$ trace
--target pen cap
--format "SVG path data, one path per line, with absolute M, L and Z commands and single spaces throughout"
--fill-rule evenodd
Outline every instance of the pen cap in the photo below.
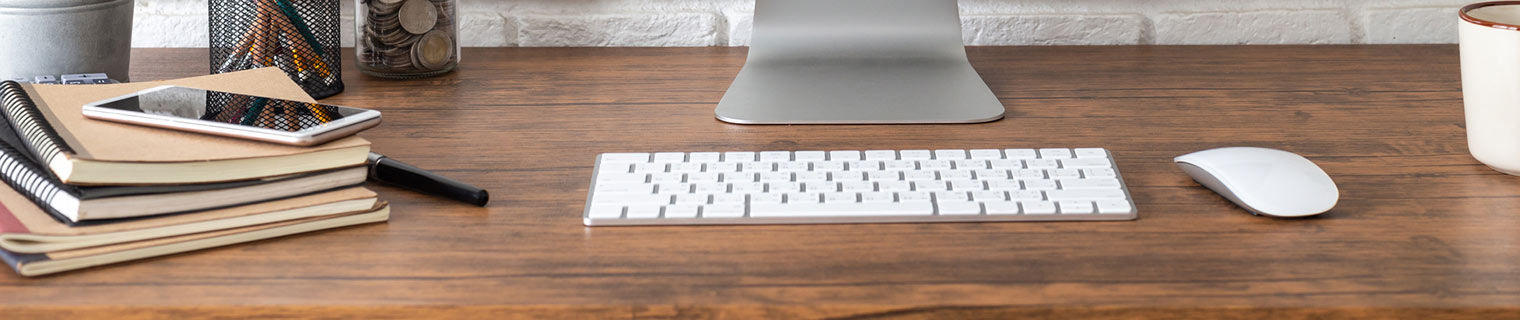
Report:
M 340 69 L 340 26 L 341 0 L 209 0 L 209 29 L 210 73 L 214 74 L 258 68 L 270 67 L 279 68 L 315 99 L 322 99 L 344 91 Z

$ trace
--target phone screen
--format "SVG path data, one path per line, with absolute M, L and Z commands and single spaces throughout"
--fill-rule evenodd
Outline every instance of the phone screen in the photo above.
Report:
M 171 87 L 139 94 L 135 96 L 97 105 L 102 108 L 205 121 L 293 132 L 321 127 L 336 120 L 366 111 L 361 109 L 252 96 L 182 87 Z

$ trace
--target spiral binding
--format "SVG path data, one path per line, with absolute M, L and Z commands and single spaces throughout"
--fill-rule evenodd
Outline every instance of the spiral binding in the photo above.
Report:
M 48 121 L 42 116 L 40 111 L 21 85 L 14 81 L 2 81 L 0 85 L 0 99 L 3 103 L 2 108 L 19 135 L 26 140 L 27 144 L 39 159 L 36 159 L 39 164 L 48 165 L 63 152 L 74 153 L 72 149 L 67 145 Z
M 49 213 L 53 218 L 65 223 L 71 222 L 63 215 L 55 209 L 51 202 L 61 193 L 67 193 L 57 186 L 61 183 L 53 179 L 50 175 L 42 174 L 42 168 L 20 156 L 20 152 L 7 143 L 0 141 L 0 180 L 8 185 Z

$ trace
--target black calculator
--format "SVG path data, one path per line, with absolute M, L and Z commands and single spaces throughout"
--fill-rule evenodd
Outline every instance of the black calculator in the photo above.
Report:
M 23 77 L 19 78 L 9 79 L 18 82 L 37 84 L 115 84 L 120 82 L 110 78 L 106 73 L 90 73 L 88 74 L 66 74 L 57 76 L 49 75 L 41 75 L 30 78 Z

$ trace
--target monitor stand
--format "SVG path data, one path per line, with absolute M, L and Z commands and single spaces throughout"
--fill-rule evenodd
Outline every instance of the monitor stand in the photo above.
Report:
M 746 63 L 715 110 L 718 120 L 741 124 L 859 124 L 970 123 L 994 121 L 1003 118 L 1005 108 L 967 61 L 962 41 L 957 0 L 757 0 L 751 46 Z

